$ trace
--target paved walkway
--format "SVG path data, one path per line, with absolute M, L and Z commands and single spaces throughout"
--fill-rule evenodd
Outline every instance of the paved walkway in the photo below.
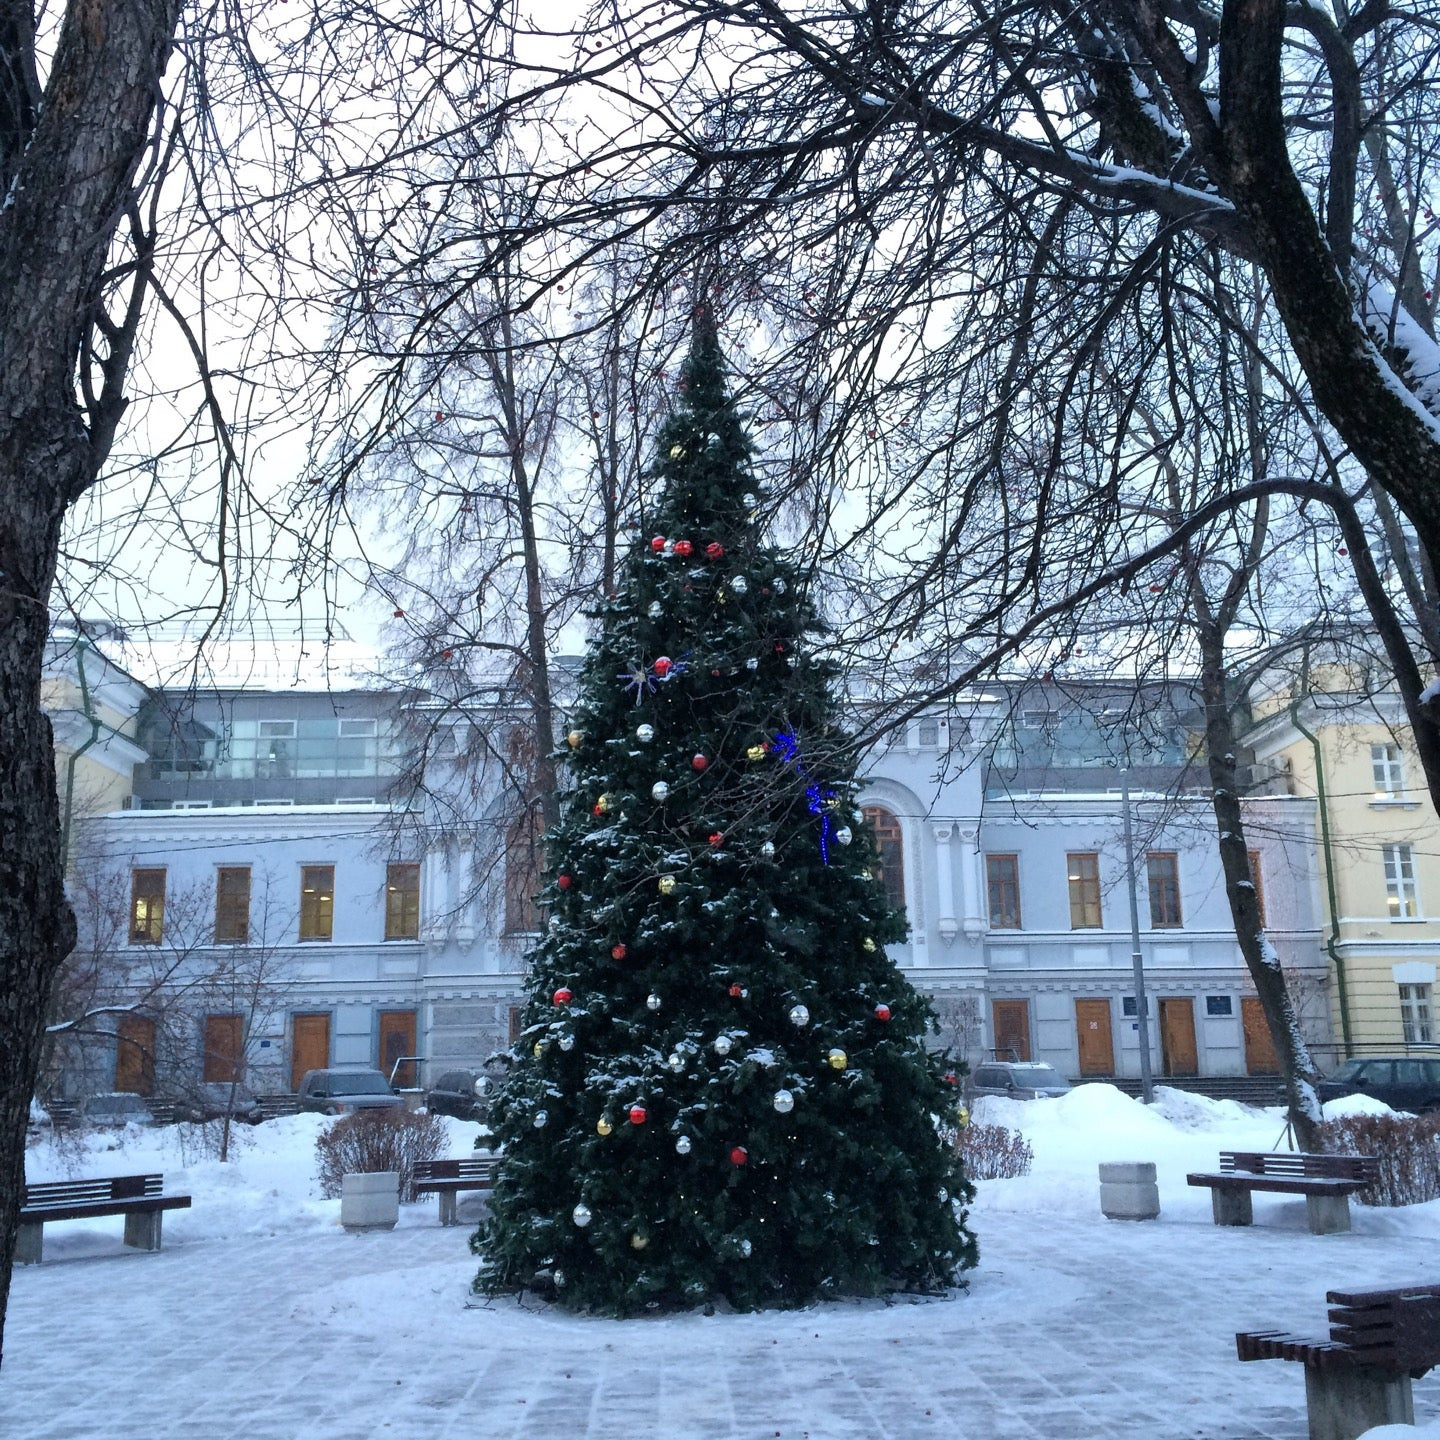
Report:
M 1440 1264 L 1409 1241 L 1379 1235 L 1316 1237 L 1291 1229 L 1220 1230 L 1196 1224 L 1136 1226 L 1003 1215 L 979 1217 L 983 1261 L 968 1295 L 944 1303 L 831 1305 L 796 1314 L 665 1318 L 617 1325 L 504 1302 L 467 1309 L 467 1229 L 440 1229 L 431 1210 L 411 1212 L 394 1233 L 353 1237 L 328 1232 L 170 1246 L 158 1255 L 133 1254 L 102 1237 L 91 1258 L 71 1258 L 46 1235 L 56 1260 L 16 1272 L 0 1390 L 0 1434 L 35 1440 L 339 1440 L 509 1440 L 1046 1440 L 1305 1440 L 1301 1367 L 1274 1362 L 1241 1366 L 1233 1357 L 1234 1329 L 1277 1325 L 1315 1331 L 1323 1322 L 1323 1288 L 1434 1278 Z M 1440 1416 L 1440 1373 L 1416 1384 L 1417 1419 Z

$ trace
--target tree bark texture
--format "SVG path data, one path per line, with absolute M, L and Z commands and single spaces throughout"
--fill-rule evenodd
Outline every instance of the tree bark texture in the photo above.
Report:
M 178 18 L 178 0 L 73 0 L 66 13 L 41 99 L 30 12 L 26 0 L 0 0 L 0 163 L 0 477 L 0 1065 L 0 1339 L 16 1241 L 29 1103 L 36 1080 L 49 994 L 58 967 L 74 944 L 75 922 L 66 898 L 51 731 L 40 707 L 41 670 L 49 624 L 48 606 L 66 509 L 94 482 L 105 460 L 114 417 L 83 412 L 76 385 L 99 311 L 106 260 L 151 135 L 162 75 Z
M 1319 1151 L 1320 1106 L 1316 1087 L 1319 1075 L 1303 1039 L 1278 957 L 1264 934 L 1257 887 L 1251 874 L 1242 809 L 1236 787 L 1236 739 L 1224 667 L 1223 640 L 1220 630 L 1200 625 L 1198 629 L 1205 722 L 1206 755 L 1219 838 L 1219 853 L 1237 941 L 1261 1003 L 1280 1065 L 1289 1114 L 1298 1146 L 1305 1151 Z

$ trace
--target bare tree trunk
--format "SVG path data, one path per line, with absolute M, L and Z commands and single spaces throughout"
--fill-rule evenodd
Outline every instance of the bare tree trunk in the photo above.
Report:
M 31 7 L 8 0 L 0 8 L 0 164 L 5 203 L 0 209 L 0 834 L 5 838 L 0 854 L 0 1337 L 11 1274 L 23 1183 L 26 1123 L 42 1051 L 43 1029 L 54 976 L 75 941 L 75 922 L 66 898 L 51 730 L 40 709 L 40 681 L 64 511 L 92 484 L 104 463 L 124 401 L 122 390 L 134 332 L 107 326 L 99 339 L 102 275 L 147 142 L 179 8 L 175 0 L 75 0 L 67 10 L 43 94 L 39 87 Z M 98 394 L 86 389 L 88 415 L 78 404 L 79 375 L 96 366 L 103 377 Z
M 1264 933 L 1257 889 L 1251 874 L 1242 810 L 1236 787 L 1236 740 L 1224 665 L 1223 636 L 1218 626 L 1202 622 L 1196 626 L 1201 658 L 1201 680 L 1206 722 L 1205 745 L 1225 885 L 1238 945 L 1254 983 L 1279 1060 L 1289 1114 L 1298 1145 L 1305 1150 L 1319 1150 L 1320 1104 L 1315 1086 L 1319 1075 L 1303 1038 L 1278 956 Z

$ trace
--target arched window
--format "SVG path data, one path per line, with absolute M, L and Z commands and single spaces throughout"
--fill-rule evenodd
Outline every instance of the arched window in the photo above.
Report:
M 872 873 L 882 881 L 891 905 L 898 910 L 906 906 L 901 829 L 897 816 L 881 806 L 866 806 L 863 813 L 873 832 L 876 850 L 876 860 Z
M 509 934 L 531 933 L 540 930 L 540 919 L 535 900 L 541 876 L 543 821 L 536 810 L 520 815 L 511 822 L 507 830 L 505 857 L 505 932 Z

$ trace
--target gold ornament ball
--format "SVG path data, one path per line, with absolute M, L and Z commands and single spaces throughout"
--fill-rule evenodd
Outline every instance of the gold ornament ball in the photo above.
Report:
M 598 1134 L 603 1137 L 609 1136 L 612 1132 L 613 1127 L 606 1118 L 602 1117 L 597 1121 L 596 1129 Z
M 754 762 L 759 762 L 764 760 L 766 753 L 765 746 L 757 744 L 748 748 L 746 753 L 749 761 Z
M 630 1242 L 631 1248 L 637 1251 L 644 1250 L 648 1244 L 648 1237 L 638 1232 L 634 1232 L 630 1238 Z
M 670 875 L 664 875 L 658 881 L 658 886 L 659 892 L 663 895 L 668 895 L 672 894 L 676 887 L 676 882 L 674 877 Z
M 533 1047 L 533 1056 L 538 1059 L 542 1053 L 542 1042 L 536 1041 Z
M 601 813 L 607 813 L 611 807 L 611 798 L 608 793 L 602 793 L 599 797 L 596 803 L 597 810 Z
M 677 459 L 681 459 L 685 457 L 686 452 L 684 446 L 677 444 L 672 446 L 669 452 L 670 458 Z
M 830 1066 L 837 1071 L 844 1071 L 848 1065 L 848 1057 L 845 1051 L 835 1047 L 828 1052 L 827 1059 Z
M 567 736 L 567 742 L 570 748 L 574 749 L 578 749 L 583 742 L 583 732 L 576 730 L 571 730 Z
M 876 944 L 872 938 L 866 937 L 863 943 L 863 947 L 865 951 L 873 953 L 876 949 Z

